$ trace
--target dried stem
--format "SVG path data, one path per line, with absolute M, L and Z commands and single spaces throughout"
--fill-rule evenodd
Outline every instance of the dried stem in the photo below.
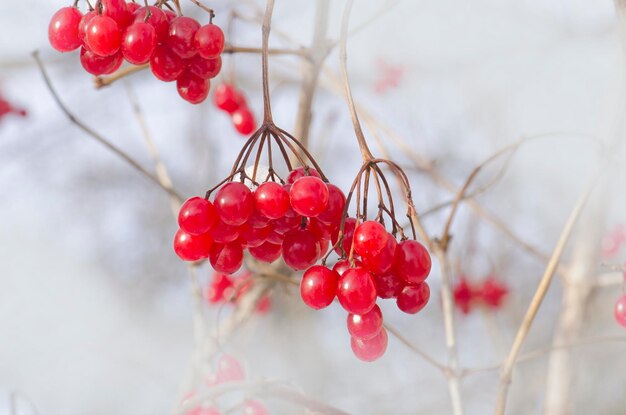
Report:
M 271 110 L 269 84 L 268 63 L 269 59 L 268 52 L 269 36 L 271 28 L 271 22 L 274 5 L 274 0 L 267 0 L 266 9 L 262 26 L 262 74 L 263 90 L 264 112 L 264 123 L 267 124 L 273 123 Z

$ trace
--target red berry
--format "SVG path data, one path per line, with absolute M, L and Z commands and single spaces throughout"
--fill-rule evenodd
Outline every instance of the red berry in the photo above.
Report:
M 102 15 L 96 15 L 87 23 L 86 42 L 92 52 L 100 56 L 109 56 L 113 55 L 119 51 L 121 45 L 122 39 L 121 31 L 116 21 L 109 17 Z
M 267 241 L 273 244 L 282 245 L 283 240 L 285 235 L 277 233 L 274 229 L 268 236 Z
M 626 295 L 622 295 L 617 301 L 615 304 L 614 311 L 615 318 L 616 320 L 621 326 L 626 327 Z
M 282 253 L 285 263 L 294 270 L 302 270 L 307 268 L 314 264 L 319 257 L 320 248 L 316 237 L 310 231 L 296 229 L 285 234 L 282 246 Z
M 214 240 L 214 242 L 224 244 L 228 243 L 233 242 L 239 238 L 240 230 L 238 226 L 229 225 L 225 223 L 218 217 L 218 219 L 214 226 L 211 228 L 210 233 Z
M 291 217 L 286 215 L 279 219 L 272 221 L 272 224 L 275 232 L 283 235 L 290 231 L 297 229 L 301 226 L 301 217 Z
M 342 191 L 336 186 L 329 183 L 327 185 L 329 192 L 329 200 L 325 211 L 316 217 L 320 221 L 329 224 L 333 224 L 338 225 L 341 220 L 346 201 L 346 198 Z
M 241 106 L 245 104 L 245 99 L 242 94 L 238 92 L 234 86 L 230 84 L 220 84 L 216 89 L 214 95 L 214 102 L 217 107 L 231 114 L 235 112 Z
M 464 314 L 468 314 L 471 310 L 471 308 L 475 300 L 476 294 L 465 277 L 461 277 L 457 284 L 453 287 L 453 296 L 455 304 L 461 311 Z
M 260 402 L 252 400 L 248 400 L 245 404 L 243 410 L 243 415 L 269 415 L 269 411 Z
M 132 64 L 139 65 L 147 63 L 155 50 L 157 42 L 156 32 L 153 26 L 147 23 L 140 22 L 130 25 L 126 30 L 122 43 L 121 49 L 124 56 L 127 61 Z
M 256 129 L 256 124 L 253 113 L 246 107 L 241 106 L 232 113 L 232 120 L 236 130 L 242 135 L 246 135 L 251 133 Z
M 270 219 L 260 213 L 256 210 L 255 210 L 249 219 L 247 223 L 253 227 L 265 227 L 270 223 Z
M 238 226 L 246 222 L 250 217 L 254 210 L 254 197 L 249 188 L 242 183 L 238 182 L 228 182 L 216 194 L 214 203 L 219 213 L 221 219 L 227 224 Z
M 65 7 L 58 10 L 52 17 L 48 29 L 48 35 L 50 43 L 55 50 L 62 52 L 69 52 L 77 49 L 81 44 L 79 33 L 79 26 L 83 16 L 77 8 L 73 7 Z
M 395 274 L 392 270 L 390 270 L 382 274 L 375 274 L 374 279 L 378 296 L 384 299 L 395 298 L 404 286 L 404 282 L 398 277 Z
M 220 71 L 222 66 L 222 61 L 220 56 L 214 59 L 206 59 L 200 56 L 201 55 L 197 55 L 187 60 L 188 70 L 195 75 L 203 79 L 211 79 L 218 75 Z
M 375 305 L 370 311 L 362 315 L 350 313 L 347 318 L 347 324 L 348 330 L 351 336 L 360 339 L 370 339 L 379 334 L 383 327 L 383 316 L 379 306 Z
M 356 219 L 352 218 L 346 218 L 344 224 L 344 232 L 342 242 L 335 248 L 335 252 L 339 255 L 342 255 L 342 247 L 344 253 L 349 256 L 351 249 L 353 240 L 354 232 L 356 225 Z M 331 241 L 333 245 L 337 244 L 338 238 L 338 234 L 341 228 L 336 228 L 332 235 Z
M 387 241 L 385 247 L 376 255 L 362 256 L 363 263 L 373 274 L 383 274 L 390 270 L 392 266 L 397 246 L 397 242 L 393 235 L 387 233 Z
M 303 177 L 307 176 L 311 176 L 316 177 L 321 179 L 321 176 L 317 170 L 311 167 L 308 168 L 308 174 L 306 168 L 301 166 L 294 169 L 290 171 L 286 179 L 286 185 L 292 185 L 297 180 Z
M 198 104 L 204 101 L 208 97 L 210 86 L 210 81 L 207 79 L 203 79 L 189 72 L 185 71 L 177 78 L 177 89 L 180 96 L 185 100 L 193 104 Z
M 88 47 L 86 40 L 87 29 L 89 23 L 93 17 L 97 16 L 97 11 L 93 10 L 83 15 L 79 24 L 78 29 L 78 34 L 82 47 Z
M 218 304 L 230 300 L 233 295 L 234 289 L 234 283 L 229 275 L 222 273 L 215 273 L 210 284 L 206 288 L 204 295 L 205 299 L 211 304 Z
M 374 361 L 381 357 L 385 353 L 388 342 L 388 336 L 386 330 L 383 328 L 375 337 L 368 339 L 361 339 L 353 337 L 351 339 L 351 347 L 356 357 L 363 361 L 370 362 Z
M 150 60 L 150 67 L 152 72 L 155 76 L 158 79 L 165 82 L 170 82 L 176 80 L 182 73 L 185 67 L 184 61 L 180 57 L 165 46 L 157 46 Z
M 259 246 L 264 243 L 269 235 L 272 231 L 272 227 L 268 226 L 261 228 L 256 228 L 249 225 L 245 223 L 240 231 L 240 238 L 243 246 L 250 248 Z
M 271 263 L 278 259 L 281 255 L 282 248 L 280 244 L 271 243 L 269 240 L 256 247 L 252 247 L 248 250 L 252 257 L 262 262 Z
M 168 20 L 168 24 L 172 22 L 178 15 L 174 12 L 171 10 L 164 10 L 164 14 L 165 13 Z
M 418 285 L 407 285 L 401 290 L 397 297 L 397 306 L 402 311 L 409 314 L 415 314 L 424 308 L 429 301 L 430 291 L 428 284 L 424 282 Z
M 296 213 L 308 217 L 314 217 L 323 212 L 328 204 L 329 194 L 328 188 L 322 180 L 316 177 L 311 176 L 307 176 L 299 179 L 291 185 L 290 198 L 292 207 Z
M 119 26 L 121 28 L 125 28 L 130 24 L 131 20 L 131 16 L 127 8 L 126 1 L 124 0 L 100 0 L 99 2 L 102 8 L 102 15 L 109 17 L 115 21 Z
M 243 263 L 243 249 L 241 245 L 235 242 L 233 242 L 226 244 L 213 244 L 210 250 L 209 259 L 212 266 L 216 271 L 231 274 L 240 269 Z
M 259 186 L 254 193 L 256 210 L 261 214 L 270 219 L 278 219 L 284 216 L 287 211 L 290 207 L 289 193 L 280 184 L 273 182 L 266 182 Z
M 178 223 L 181 229 L 188 233 L 195 235 L 206 233 L 218 222 L 218 216 L 217 211 L 211 202 L 201 197 L 192 197 L 183 204 L 179 212 Z
M 141 8 L 141 7 L 139 4 L 131 2 L 130 2 L 126 4 L 127 6 L 127 10 L 129 14 L 133 15 L 137 10 Z
M 340 303 L 346 311 L 356 314 L 364 314 L 371 310 L 375 305 L 377 295 L 375 286 L 372 275 L 364 268 L 360 267 L 351 268 L 344 272 L 340 279 L 337 293 L 337 297 Z
M 165 12 L 161 9 L 155 6 L 150 6 L 146 7 L 141 7 L 135 11 L 133 15 L 134 23 L 144 22 L 149 24 L 154 27 L 158 42 L 160 43 L 166 40 L 169 29 L 169 23 Z M 149 10 L 150 15 L 146 21 L 146 19 Z
M 347 270 L 352 267 L 351 266 L 350 262 L 348 259 L 344 259 L 337 262 L 333 267 L 333 271 L 335 271 L 341 276 Z M 354 267 L 361 267 L 362 265 L 360 260 L 356 259 L 355 258 L 354 263 Z
M 174 249 L 177 255 L 184 261 L 196 261 L 208 257 L 213 244 L 212 239 L 209 234 L 195 235 L 191 235 L 180 229 L 179 229 L 174 238 Z
M 101 75 L 110 74 L 116 71 L 122 65 L 123 57 L 121 52 L 111 56 L 103 57 L 95 54 L 95 53 L 84 48 L 81 48 L 80 59 L 81 64 L 86 71 L 91 74 L 96 76 Z
M 357 226 L 354 235 L 354 251 L 363 257 L 373 257 L 379 254 L 387 244 L 388 234 L 383 225 L 376 221 L 365 221 Z
M 184 16 L 179 16 L 172 20 L 170 23 L 168 35 L 165 44 L 175 53 L 180 57 L 184 59 L 188 59 L 195 55 L 197 51 L 194 45 L 194 37 L 200 26 L 200 25 L 195 19 Z
M 480 295 L 484 303 L 489 307 L 494 308 L 498 308 L 501 306 L 504 299 L 508 295 L 508 290 L 506 286 L 492 277 L 484 282 L 481 290 Z
M 308 218 L 307 221 L 306 228 L 312 231 L 318 239 L 325 239 L 330 240 L 333 232 L 335 228 L 329 228 L 328 226 L 317 220 L 317 218 Z
M 217 371 L 216 375 L 217 379 L 217 383 L 233 382 L 242 381 L 245 379 L 245 373 L 243 368 L 240 362 L 235 358 L 233 356 L 224 354 L 218 359 L 217 366 Z
M 328 250 L 330 246 L 330 241 L 327 239 L 319 239 L 319 247 L 320 255 L 319 253 L 318 259 L 320 259 L 324 257 L 328 252 Z
M 305 304 L 314 309 L 321 309 L 326 307 L 332 303 L 336 295 L 339 276 L 336 272 L 331 270 L 324 266 L 317 265 L 311 267 L 305 272 L 301 281 L 300 290 L 301 296 Z
M 224 33 L 217 25 L 209 24 L 199 28 L 195 34 L 194 43 L 195 47 L 200 55 L 205 58 L 216 58 L 221 54 L 224 48 Z
M 403 278 L 409 284 L 418 284 L 424 281 L 430 273 L 431 267 L 431 259 L 430 255 L 424 246 L 418 242 L 413 240 L 406 240 L 399 243 L 397 248 L 393 266 L 397 275 Z

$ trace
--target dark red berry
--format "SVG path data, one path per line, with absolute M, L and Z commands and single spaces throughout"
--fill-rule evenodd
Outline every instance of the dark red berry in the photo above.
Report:
M 52 17 L 48 27 L 48 35 L 51 46 L 58 51 L 63 52 L 69 52 L 75 50 L 81 46 L 81 40 L 79 34 L 79 26 L 83 16 L 77 8 L 73 7 L 64 7 L 57 11 Z
M 370 362 L 377 360 L 385 353 L 388 342 L 388 336 L 386 330 L 383 328 L 377 335 L 369 339 L 361 339 L 353 337 L 351 339 L 351 347 L 356 357 L 363 361 Z
M 203 79 L 211 79 L 218 75 L 220 71 L 222 66 L 221 56 L 213 59 L 206 59 L 200 56 L 201 55 L 197 55 L 187 60 L 188 70 L 195 75 Z
M 242 183 L 238 182 L 229 182 L 220 188 L 215 197 L 214 203 L 222 220 L 227 224 L 238 226 L 246 222 L 250 217 L 254 210 L 254 198 L 249 188 Z
M 350 313 L 347 318 L 347 325 L 349 333 L 353 337 L 361 339 L 369 339 L 379 334 L 383 327 L 383 315 L 378 305 L 375 305 L 370 311 L 362 315 Z
M 344 272 L 339 279 L 339 284 L 337 293 L 337 297 L 340 303 L 346 311 L 356 314 L 364 314 L 371 310 L 375 305 L 377 296 L 376 288 L 371 274 L 364 268 L 358 267 L 356 268 L 351 268 Z
M 96 76 L 110 74 L 116 71 L 122 65 L 123 59 L 122 53 L 119 52 L 112 56 L 103 57 L 95 54 L 95 53 L 84 48 L 81 48 L 80 59 L 81 64 L 86 71 L 91 74 Z
M 240 240 L 243 246 L 250 248 L 259 246 L 264 243 L 267 239 L 272 230 L 271 226 L 267 226 L 262 228 L 257 228 L 253 227 L 248 224 L 244 224 L 246 225 L 242 225 L 240 232 Z
M 321 213 L 317 216 L 318 220 L 325 223 L 338 225 L 341 220 L 346 201 L 346 198 L 342 191 L 336 186 L 329 183 L 327 185 L 329 192 L 329 198 L 326 210 Z
M 317 177 L 321 179 L 321 176 L 317 170 L 311 167 L 308 168 L 308 170 L 304 167 L 300 166 L 290 171 L 286 179 L 286 184 L 291 185 L 297 180 L 302 177 L 309 176 Z
M 185 71 L 177 78 L 177 90 L 181 98 L 193 104 L 198 104 L 204 101 L 208 97 L 210 86 L 210 81 L 207 79 L 203 79 L 189 72 Z
M 214 240 L 214 242 L 224 244 L 228 243 L 233 242 L 239 238 L 240 228 L 237 226 L 229 225 L 225 223 L 218 217 L 217 221 L 210 231 L 210 233 Z
M 157 39 L 156 32 L 153 26 L 147 23 L 139 22 L 131 25 L 127 28 L 123 38 L 121 49 L 124 56 L 127 61 L 132 64 L 139 65 L 147 63 L 154 52 L 157 44 Z
M 210 250 L 209 259 L 212 266 L 216 271 L 231 274 L 240 269 L 243 263 L 243 249 L 241 245 L 235 242 L 233 242 L 226 244 L 213 244 Z
M 174 249 L 177 255 L 182 259 L 186 261 L 196 261 L 208 257 L 213 244 L 212 239 L 209 234 L 195 235 L 191 235 L 180 229 L 179 229 L 174 238 Z
M 82 46 L 84 47 L 88 47 L 86 40 L 87 31 L 88 25 L 91 19 L 97 15 L 97 12 L 94 10 L 83 15 L 79 24 L 78 31 L 79 31 L 78 35 Z
M 218 213 L 212 203 L 201 197 L 192 197 L 183 204 L 179 212 L 178 223 L 181 229 L 190 234 L 197 235 L 208 232 L 218 221 Z
M 284 216 L 287 211 L 290 207 L 289 193 L 280 184 L 273 182 L 267 182 L 260 185 L 254 192 L 256 210 L 261 214 L 270 219 L 278 219 Z
M 270 219 L 260 213 L 256 210 L 252 213 L 252 214 L 248 220 L 248 224 L 254 227 L 263 227 L 267 226 L 270 222 Z
M 180 57 L 184 59 L 190 58 L 196 54 L 197 50 L 194 45 L 194 37 L 201 25 L 194 19 L 186 16 L 179 16 L 172 20 L 170 23 L 168 35 L 165 44 L 175 53 Z
M 101 6 L 102 14 L 104 16 L 109 17 L 117 23 L 121 29 L 126 28 L 130 24 L 131 20 L 131 15 L 128 10 L 127 5 L 125 0 L 99 0 L 97 7 Z
M 430 297 L 430 290 L 427 282 L 416 285 L 408 285 L 403 288 L 398 295 L 396 300 L 398 308 L 402 311 L 409 314 L 416 314 L 424 308 L 428 302 Z
M 374 276 L 375 286 L 376 284 L 377 293 L 379 297 L 384 299 L 393 298 L 397 297 L 397 296 L 404 286 L 406 284 L 397 276 L 396 276 L 392 269 L 382 274 L 378 274 Z
M 333 267 L 333 270 L 337 272 L 340 276 L 347 270 L 352 267 L 351 266 L 350 261 L 347 259 L 338 261 Z M 354 263 L 354 267 L 361 267 L 362 265 L 360 260 L 356 259 L 355 258 Z
M 324 266 L 317 265 L 311 267 L 305 272 L 301 281 L 300 290 L 301 296 L 305 304 L 314 309 L 321 309 L 326 307 L 332 303 L 336 295 L 339 276 L 336 272 L 331 270 Z
M 465 277 L 461 277 L 457 284 L 453 287 L 453 296 L 455 304 L 461 311 L 464 314 L 468 314 L 471 310 L 471 308 L 475 301 L 477 296 L 477 294 L 471 286 Z
M 256 247 L 252 247 L 248 250 L 251 255 L 256 259 L 263 262 L 271 263 L 278 259 L 281 255 L 282 248 L 280 244 L 276 244 L 268 241 Z
M 320 248 L 316 237 L 310 231 L 297 229 L 289 232 L 285 234 L 282 246 L 282 253 L 285 263 L 294 270 L 302 270 L 308 268 L 316 262 L 319 257 Z
M 430 255 L 424 246 L 418 242 L 413 240 L 406 240 L 399 243 L 397 248 L 393 266 L 397 275 L 403 278 L 409 284 L 418 284 L 424 281 L 430 273 L 431 267 L 431 259 Z
M 165 82 L 170 82 L 175 80 L 183 73 L 185 66 L 184 62 L 180 57 L 165 46 L 157 46 L 150 60 L 150 67 L 152 72 L 155 76 L 158 79 Z
M 205 58 L 216 58 L 221 54 L 224 48 L 224 35 L 222 30 L 216 25 L 212 24 L 208 24 L 199 28 L 195 34 L 194 43 L 195 47 L 200 55 Z
M 504 300 L 508 293 L 508 289 L 505 285 L 494 278 L 490 276 L 483 284 L 479 294 L 484 302 L 488 307 L 495 308 L 499 308 L 502 304 Z

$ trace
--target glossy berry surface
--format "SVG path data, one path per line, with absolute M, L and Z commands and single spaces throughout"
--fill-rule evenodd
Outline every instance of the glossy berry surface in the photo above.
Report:
M 119 51 L 122 40 L 122 34 L 116 21 L 109 17 L 97 15 L 92 18 L 87 25 L 86 42 L 92 52 L 100 56 L 110 56 Z
M 154 27 L 158 42 L 160 43 L 166 40 L 169 29 L 169 24 L 165 12 L 161 9 L 155 6 L 149 6 L 147 7 L 141 7 L 134 12 L 133 17 L 134 23 L 147 23 Z M 149 11 L 150 16 L 146 19 Z
M 118 24 L 120 28 L 124 28 L 130 24 L 131 16 L 128 10 L 127 5 L 125 0 L 101 0 L 99 1 L 102 11 L 102 15 L 110 18 Z
M 228 182 L 216 194 L 214 202 L 222 221 L 227 224 L 237 226 L 241 225 L 249 219 L 254 210 L 254 196 L 248 187 L 242 183 L 238 182 Z
M 181 98 L 193 104 L 198 104 L 204 101 L 208 96 L 210 87 L 210 83 L 208 79 L 204 79 L 197 76 L 190 72 L 184 72 L 177 78 L 177 90 Z
M 121 49 L 125 59 L 130 63 L 138 65 L 147 63 L 154 52 L 157 44 L 157 36 L 154 27 L 147 23 L 139 22 L 131 25 L 126 29 L 122 42 Z
M 311 167 L 308 168 L 308 170 L 301 166 L 290 171 L 286 179 L 286 184 L 291 185 L 296 181 L 301 178 L 307 176 L 311 176 L 316 177 L 321 179 L 321 176 L 317 170 Z
M 93 17 L 97 16 L 97 12 L 94 10 L 84 14 L 80 21 L 78 28 L 78 35 L 82 46 L 87 48 L 86 38 L 88 25 Z
M 354 233 L 354 251 L 363 257 L 373 257 L 379 254 L 387 244 L 387 232 L 382 224 L 376 221 L 365 221 L 357 226 Z
M 347 318 L 347 324 L 348 330 L 351 336 L 361 339 L 369 339 L 379 334 L 383 327 L 383 316 L 379 306 L 375 305 L 370 311 L 362 315 L 350 313 Z
M 314 309 L 321 309 L 326 307 L 332 303 L 336 295 L 339 276 L 336 272 L 324 266 L 318 265 L 311 267 L 305 272 L 301 281 L 300 290 L 301 296 L 305 304 Z
M 351 267 L 350 261 L 347 259 L 343 260 L 339 260 L 333 267 L 333 270 L 337 272 L 339 276 L 343 275 L 343 273 Z M 354 260 L 354 265 L 355 267 L 359 267 L 363 264 L 357 259 Z
M 181 259 L 185 261 L 196 261 L 208 257 L 213 244 L 212 239 L 209 234 L 197 235 L 191 235 L 179 229 L 175 235 L 174 240 L 174 250 Z
M 262 215 L 270 219 L 278 219 L 284 216 L 290 207 L 289 193 L 280 184 L 273 182 L 267 182 L 260 185 L 254 192 L 256 210 Z
M 308 217 L 315 217 L 324 211 L 327 206 L 329 198 L 329 190 L 325 183 L 319 178 L 311 176 L 305 176 L 295 181 L 292 185 L 290 191 L 290 198 L 292 207 L 297 214 Z
M 397 246 L 397 242 L 391 234 L 387 233 L 387 238 L 385 246 L 375 255 L 362 256 L 363 262 L 367 269 L 376 274 L 383 274 L 390 270 L 393 264 L 393 261 L 395 257 L 395 253 Z
M 341 220 L 346 201 L 346 198 L 343 192 L 335 185 L 328 183 L 327 186 L 329 193 L 329 197 L 327 206 L 325 210 L 317 216 L 318 220 L 325 223 L 338 225 Z
M 277 260 L 281 256 L 282 252 L 282 245 L 274 243 L 268 240 L 262 244 L 256 247 L 249 248 L 249 253 L 256 259 L 263 262 L 271 263 Z
M 388 341 L 388 336 L 386 330 L 383 328 L 377 335 L 369 339 L 361 339 L 353 337 L 351 339 L 351 348 L 356 357 L 361 360 L 367 362 L 371 362 L 380 358 L 386 352 Z
M 271 226 L 261 227 L 254 227 L 247 224 L 242 225 L 240 231 L 240 241 L 242 245 L 249 248 L 252 247 L 257 247 L 265 242 L 272 231 Z
M 402 311 L 409 314 L 416 314 L 424 308 L 428 302 L 430 297 L 430 291 L 428 283 L 424 282 L 418 285 L 407 285 L 401 290 L 397 297 L 397 306 Z
M 245 100 L 242 95 L 238 92 L 234 86 L 230 84 L 220 84 L 215 90 L 213 99 L 215 104 L 218 108 L 231 114 L 237 110 Z
M 86 71 L 91 74 L 96 76 L 101 75 L 110 74 L 116 71 L 121 66 L 123 59 L 121 52 L 111 56 L 104 57 L 96 55 L 94 52 L 86 50 L 85 48 L 81 48 L 80 59 L 81 64 Z
M 158 79 L 165 82 L 170 82 L 176 80 L 181 75 L 185 68 L 184 62 L 178 55 L 174 53 L 168 48 L 164 46 L 157 46 L 150 60 L 150 67 L 152 72 L 155 76 Z
M 200 55 L 205 58 L 214 58 L 220 55 L 224 48 L 224 33 L 217 25 L 209 24 L 199 28 L 195 34 L 194 45 Z
M 183 204 L 179 212 L 178 223 L 181 229 L 188 233 L 196 235 L 208 232 L 218 221 L 218 215 L 216 210 L 212 203 L 201 197 L 192 197 Z
M 378 296 L 384 299 L 395 298 L 397 296 L 404 286 L 404 282 L 391 270 L 381 274 L 376 274 L 374 278 Z
M 236 130 L 241 134 L 245 135 L 250 134 L 255 130 L 256 124 L 253 113 L 246 107 L 241 106 L 236 110 L 232 114 L 232 120 Z
M 364 267 L 359 267 L 347 269 L 340 278 L 337 293 L 337 297 L 340 303 L 346 311 L 355 314 L 364 314 L 371 310 L 375 305 L 377 294 L 372 275 Z
M 203 79 L 211 79 L 218 75 L 220 71 L 222 66 L 221 56 L 213 59 L 207 59 L 203 58 L 198 54 L 187 61 L 188 70 L 195 75 Z
M 617 322 L 622 326 L 626 328 L 626 295 L 622 295 L 617 301 L 615 304 L 614 311 L 614 315 Z
M 302 270 L 307 268 L 314 264 L 319 257 L 320 249 L 317 239 L 311 231 L 296 229 L 285 234 L 282 246 L 282 253 L 285 263 L 294 270 Z
M 77 49 L 82 43 L 79 34 L 79 26 L 83 16 L 77 8 L 73 7 L 65 7 L 58 10 L 52 17 L 48 29 L 48 35 L 50 43 L 55 50 L 62 52 L 69 52 Z
M 194 45 L 194 38 L 197 31 L 200 27 L 200 25 L 195 19 L 185 16 L 179 16 L 172 20 L 170 23 L 168 35 L 165 43 L 169 49 L 175 53 L 180 57 L 184 59 L 188 59 L 195 55 L 197 51 Z
M 418 284 L 424 281 L 430 273 L 431 267 L 431 258 L 426 248 L 418 242 L 413 240 L 406 240 L 399 243 L 397 248 L 393 266 L 395 272 L 409 284 Z
M 227 274 L 231 274 L 239 270 L 243 263 L 243 249 L 241 245 L 235 242 L 233 242 L 226 244 L 218 244 L 216 243 L 211 247 L 209 257 L 210 263 L 214 270 Z
M 211 228 L 210 233 L 216 243 L 220 243 L 225 244 L 237 240 L 239 237 L 240 230 L 238 226 L 229 225 L 225 223 L 218 217 L 218 220 L 215 225 Z

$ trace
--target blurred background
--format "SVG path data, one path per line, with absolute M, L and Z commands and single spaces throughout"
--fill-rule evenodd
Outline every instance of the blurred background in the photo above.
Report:
M 527 138 L 511 158 L 502 157 L 482 170 L 471 189 L 488 188 L 473 198 L 479 209 L 463 203 L 454 224 L 450 253 L 454 285 L 463 277 L 477 284 L 492 275 L 509 289 L 502 307 L 455 311 L 460 367 L 468 370 L 460 384 L 467 414 L 492 413 L 499 382 L 498 364 L 504 359 L 568 216 L 588 181 L 603 165 L 614 164 L 598 184 L 564 255 L 573 277 L 556 276 L 522 351 L 526 358 L 515 367 L 507 414 L 624 414 L 626 381 L 625 330 L 614 321 L 613 304 L 623 292 L 622 273 L 605 271 L 626 261 L 626 247 L 610 248 L 624 216 L 624 128 L 622 44 L 615 6 L 610 0 L 441 1 L 356 1 L 352 16 L 348 59 L 352 88 L 374 153 L 385 152 L 409 172 L 415 201 L 430 236 L 439 237 L 450 208 L 430 210 L 450 200 L 476 166 L 506 145 Z M 52 98 L 30 53 L 37 49 L 61 98 L 82 121 L 151 170 L 152 164 L 132 102 L 135 98 L 177 191 L 185 197 L 200 194 L 226 176 L 244 141 L 226 114 L 216 110 L 210 99 L 196 107 L 180 99 L 173 84 L 162 83 L 143 70 L 99 91 L 80 65 L 77 52 L 60 55 L 49 46 L 46 27 L 54 11 L 67 4 L 53 0 L 8 1 L 0 18 L 0 92 L 15 110 L 0 118 L 0 414 L 83 415 L 172 413 L 186 389 L 194 345 L 191 290 L 187 269 L 170 249 L 175 227 L 167 195 L 69 122 Z M 239 359 L 250 382 L 281 381 L 311 398 L 353 414 L 451 414 L 445 375 L 392 335 L 386 355 L 371 365 L 356 360 L 350 349 L 344 311 L 335 305 L 317 313 L 303 305 L 297 289 L 280 286 L 272 292 L 270 312 L 256 315 L 214 347 Z M 339 60 L 337 48 L 327 57 L 313 104 L 310 147 L 331 180 L 347 191 L 360 165 L 360 155 L 338 78 Z M 429 280 L 433 296 L 426 310 L 415 316 L 399 313 L 392 300 L 381 304 L 386 319 L 409 341 L 441 363 L 447 360 L 437 263 Z M 294 128 L 304 64 L 295 56 L 272 56 L 270 66 L 273 111 L 276 124 L 290 131 Z M 296 48 L 310 46 L 317 1 L 277 1 L 270 47 Z M 263 1 L 205 1 L 217 11 L 215 22 L 225 28 L 232 10 L 238 13 L 226 40 L 233 45 L 259 47 Z M 262 115 L 260 55 L 256 54 L 225 55 L 222 74 L 212 82 L 215 87 L 231 73 L 259 121 Z M 272 414 L 313 413 L 278 398 L 257 394 Z M 234 314 L 232 306 L 204 306 L 210 331 Z M 344 1 L 330 4 L 327 38 L 338 41 Z M 208 17 L 188 0 L 183 9 L 204 23 Z M 213 272 L 204 265 L 197 270 L 201 286 L 206 285 Z M 439 176 L 419 168 L 418 160 L 431 161 Z M 225 406 L 231 408 L 251 393 L 244 391 Z M 503 228 L 525 243 L 516 242 Z

